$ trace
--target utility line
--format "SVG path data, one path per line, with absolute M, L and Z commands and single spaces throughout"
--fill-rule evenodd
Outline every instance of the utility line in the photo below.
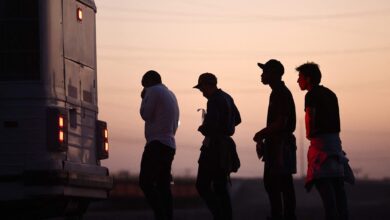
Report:
M 375 10 L 364 11 L 348 12 L 328 14 L 295 15 L 252 14 L 248 15 L 238 14 L 220 13 L 216 12 L 210 13 L 202 13 L 179 11 L 169 11 L 146 9 L 130 9 L 108 6 L 103 8 L 106 9 L 117 14 L 119 13 L 123 13 L 126 15 L 140 15 L 144 14 L 149 18 L 154 15 L 156 16 L 175 17 L 181 17 L 183 18 L 188 17 L 192 19 L 197 19 L 193 21 L 207 21 L 211 19 L 239 19 L 236 21 L 256 21 L 260 20 L 279 21 L 289 21 L 312 20 L 335 19 L 358 18 L 367 17 L 390 16 L 390 8 L 379 9 Z M 124 18 L 109 17 L 107 19 L 122 19 Z M 169 21 L 167 20 L 161 20 L 161 18 L 158 18 L 154 21 Z M 153 19 L 146 19 L 143 21 L 153 21 Z
M 390 51 L 390 46 L 371 47 L 361 48 L 353 48 L 329 50 L 297 51 L 260 51 L 262 50 L 254 51 L 224 50 L 196 49 L 181 49 L 155 48 L 131 46 L 120 46 L 108 45 L 106 46 L 98 46 L 98 50 L 104 50 L 132 52 L 137 52 L 133 54 L 113 55 L 104 54 L 98 56 L 104 59 L 129 59 L 129 57 L 138 60 L 145 60 L 153 58 L 158 59 L 208 59 L 212 58 L 217 60 L 230 59 L 237 59 L 238 56 L 243 59 L 247 59 L 247 57 L 258 56 L 284 56 L 288 57 L 295 56 L 309 56 L 336 55 L 349 54 L 372 53 L 377 53 Z M 141 57 L 139 52 L 145 52 Z

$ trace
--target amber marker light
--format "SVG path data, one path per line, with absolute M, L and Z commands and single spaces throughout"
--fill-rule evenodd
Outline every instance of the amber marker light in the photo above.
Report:
M 83 13 L 81 8 L 77 8 L 77 19 L 80 23 L 82 21 L 83 17 Z
M 61 129 L 59 132 L 59 141 L 62 142 L 64 141 L 64 133 Z
M 59 116 L 59 127 L 62 128 L 64 127 L 64 118 L 61 116 Z
M 104 149 L 107 153 L 109 149 L 108 138 L 108 130 L 106 127 L 104 130 Z
M 108 142 L 105 142 L 105 150 L 107 153 L 109 149 L 109 145 Z

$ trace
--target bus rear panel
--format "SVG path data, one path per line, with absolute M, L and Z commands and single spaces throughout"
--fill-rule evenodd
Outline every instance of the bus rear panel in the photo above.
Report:
M 93 0 L 0 0 L 0 204 L 3 212 L 16 207 L 19 211 L 23 206 L 31 213 L 54 215 L 66 213 L 82 213 L 90 200 L 107 198 L 113 182 L 106 167 L 101 166 L 101 160 L 108 158 L 108 138 L 107 123 L 98 119 L 97 73 L 96 54 L 96 7 Z M 46 207 L 43 214 L 35 206 Z M 74 210 L 67 210 L 72 206 Z

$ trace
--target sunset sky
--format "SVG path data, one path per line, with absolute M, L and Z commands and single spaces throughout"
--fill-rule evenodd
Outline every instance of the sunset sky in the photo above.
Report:
M 95 0 L 97 7 L 97 43 L 99 118 L 108 122 L 110 139 L 110 158 L 102 163 L 113 172 L 125 170 L 138 175 L 140 161 L 145 143 L 143 122 L 139 114 L 141 85 L 141 76 L 152 68 L 160 73 L 163 81 L 177 96 L 181 112 L 180 125 L 176 136 L 177 149 L 173 166 L 174 176 L 196 175 L 200 144 L 203 137 L 196 131 L 201 121 L 201 114 L 196 109 L 206 107 L 206 100 L 198 90 L 192 89 L 201 73 L 212 72 L 218 77 L 218 86 L 232 95 L 241 113 L 243 121 L 234 135 L 242 165 L 238 173 L 232 176 L 249 177 L 262 176 L 263 163 L 258 160 L 255 153 L 255 145 L 252 139 L 254 133 L 265 126 L 270 88 L 260 83 L 261 71 L 256 64 L 273 58 L 281 61 L 285 68 L 284 80 L 294 96 L 297 114 L 297 128 L 295 134 L 298 141 L 298 177 L 305 165 L 308 141 L 304 140 L 304 92 L 299 90 L 295 68 L 310 60 L 319 64 L 323 75 L 322 84 L 331 89 L 339 96 L 343 146 L 358 177 L 381 178 L 390 177 L 390 89 L 390 1 L 386 0 L 313 0 L 277 1 L 251 0 L 141 0 Z

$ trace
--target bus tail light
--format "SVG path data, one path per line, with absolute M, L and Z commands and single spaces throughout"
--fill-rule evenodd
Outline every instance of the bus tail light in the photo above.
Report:
M 68 127 L 67 112 L 65 109 L 55 108 L 48 108 L 47 113 L 47 145 L 50 150 L 57 151 L 66 151 L 68 146 L 67 147 Z
M 108 134 L 107 123 L 103 121 L 98 120 L 97 122 L 96 129 L 96 145 L 97 155 L 98 159 L 102 160 L 103 159 L 107 159 L 109 156 L 109 151 Z

